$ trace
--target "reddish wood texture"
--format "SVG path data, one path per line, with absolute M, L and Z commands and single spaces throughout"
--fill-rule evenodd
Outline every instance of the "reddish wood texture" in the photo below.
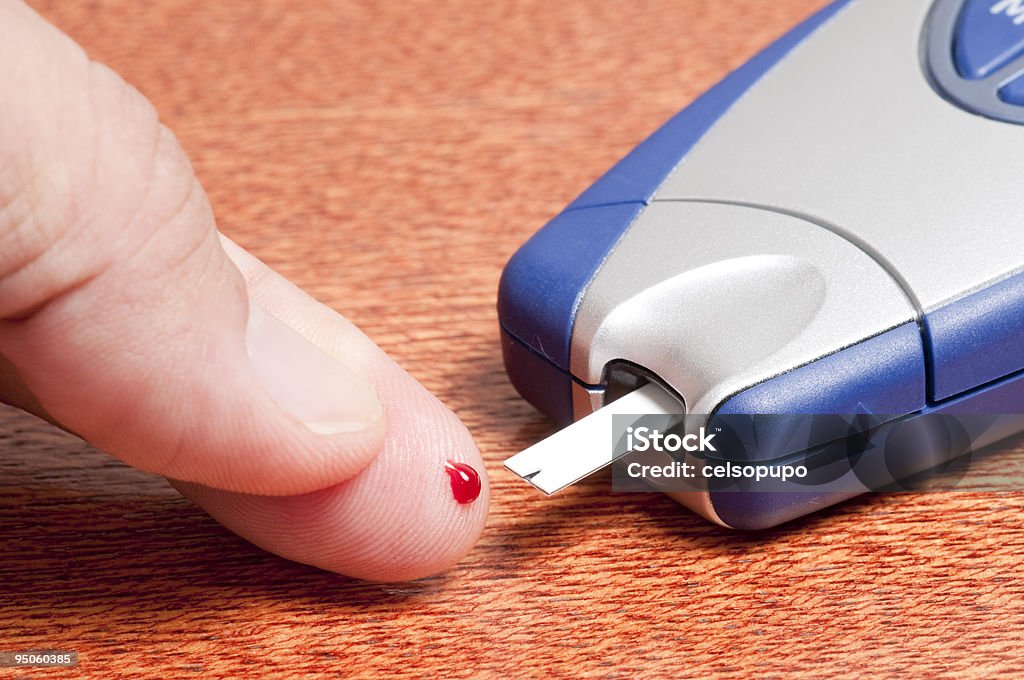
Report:
M 78 650 L 81 666 L 51 675 L 183 677 L 407 674 L 420 677 L 536 676 L 673 677 L 913 673 L 958 676 L 1023 673 L 1024 496 L 971 494 L 879 496 L 859 500 L 774 531 L 753 535 L 720 531 L 657 495 L 608 495 L 606 480 L 588 482 L 554 499 L 543 499 L 503 471 L 500 460 L 551 431 L 551 425 L 518 398 L 504 377 L 497 342 L 495 291 L 503 262 L 533 231 L 659 123 L 818 5 L 821 0 L 686 0 L 549 2 L 261 0 L 37 1 L 34 6 L 150 97 L 191 156 L 226 233 L 358 324 L 467 421 L 484 452 L 493 486 L 492 516 L 482 542 L 468 558 L 445 575 L 403 585 L 369 585 L 287 562 L 248 546 L 182 499 L 159 478 L 131 470 L 31 417 L 0 408 L 0 638 L 4 649 L 52 647 Z M 1020 439 L 1003 447 L 1011 464 L 1024 447 Z

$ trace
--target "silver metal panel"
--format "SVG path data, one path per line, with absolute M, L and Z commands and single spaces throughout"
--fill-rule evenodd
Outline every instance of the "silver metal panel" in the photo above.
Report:
M 927 81 L 921 61 L 921 36 L 932 0 L 858 0 L 804 42 L 735 104 L 686 156 L 656 194 L 655 201 L 682 199 L 725 201 L 773 208 L 804 216 L 857 243 L 907 287 L 924 313 L 1024 269 L 1024 231 L 1017 185 L 1024 174 L 1024 126 L 1002 123 L 965 111 L 942 98 Z
M 859 248 L 822 227 L 788 215 L 730 205 L 681 202 L 657 202 L 645 209 L 614 249 L 587 290 L 578 312 L 570 351 L 573 375 L 591 384 L 600 383 L 607 362 L 620 359 L 631 361 L 655 373 L 682 397 L 688 413 L 712 413 L 724 399 L 752 385 L 915 319 L 915 310 L 894 280 Z

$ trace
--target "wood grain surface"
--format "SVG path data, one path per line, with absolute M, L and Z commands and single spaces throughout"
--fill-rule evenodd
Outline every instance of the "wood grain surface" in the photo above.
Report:
M 933 675 L 958 676 L 1024 675 L 1024 495 L 959 493 L 866 497 L 770 532 L 745 535 L 715 528 L 659 495 L 612 495 L 601 477 L 546 500 L 501 469 L 502 459 L 551 432 L 553 426 L 518 397 L 502 371 L 494 306 L 503 263 L 530 234 L 670 115 L 821 4 L 821 0 L 479 1 L 216 0 L 35 0 L 37 9 L 150 97 L 190 154 L 225 232 L 323 301 L 349 316 L 465 420 L 483 450 L 492 484 L 492 515 L 479 546 L 444 575 L 401 585 L 368 584 L 287 562 L 246 544 L 184 500 L 160 478 L 132 470 L 32 417 L 0 407 L 0 649 L 55 648 L 79 651 L 79 668 L 8 674 L 98 677 L 375 676 L 396 673 L 419 677 L 587 676 L 628 677 Z M 1003 462 L 1018 465 L 1024 438 L 1002 445 Z

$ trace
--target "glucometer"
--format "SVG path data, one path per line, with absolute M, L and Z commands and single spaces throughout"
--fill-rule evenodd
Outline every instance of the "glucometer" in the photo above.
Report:
M 738 462 L 719 449 L 671 457 L 673 465 L 709 470 L 696 481 L 662 490 L 714 522 L 741 529 L 772 526 L 872 488 L 883 478 L 911 475 L 1024 429 L 1024 256 L 1024 205 L 1017 192 L 1024 164 L 1024 0 L 838 0 L 792 30 L 667 122 L 578 197 L 516 252 L 502 275 L 498 302 L 504 358 L 509 377 L 522 396 L 558 423 L 580 421 L 507 461 L 506 467 L 549 494 L 629 453 L 620 446 L 630 422 L 615 426 L 617 415 L 686 416 L 662 425 L 685 436 L 703 428 L 705 449 L 714 448 L 710 433 L 744 453 Z M 801 481 L 775 479 L 767 486 L 727 479 L 736 468 L 811 470 Z M 736 424 L 731 416 L 760 417 Z

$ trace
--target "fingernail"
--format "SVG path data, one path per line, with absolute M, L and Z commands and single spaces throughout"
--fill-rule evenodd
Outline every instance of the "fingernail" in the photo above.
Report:
M 290 327 L 255 304 L 250 304 L 246 338 L 249 357 L 257 376 L 269 394 L 282 409 L 298 419 L 310 430 L 319 434 L 330 434 L 360 430 L 375 422 L 381 417 L 382 407 L 372 387 L 348 368 L 311 343 Z

